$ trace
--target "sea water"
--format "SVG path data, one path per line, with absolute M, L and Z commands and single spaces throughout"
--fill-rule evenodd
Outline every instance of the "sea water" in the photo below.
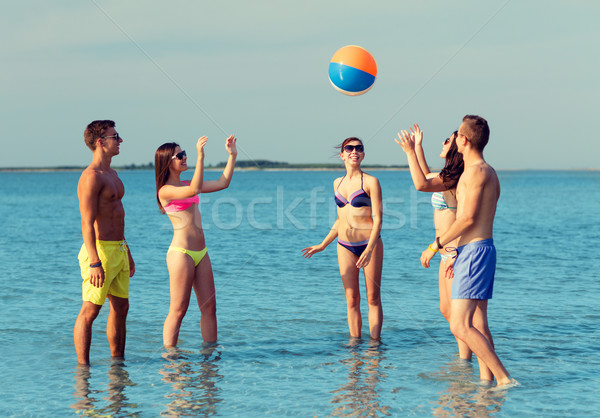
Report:
M 520 386 L 498 391 L 479 382 L 477 362 L 462 362 L 457 358 L 455 342 L 439 309 L 436 268 L 424 269 L 419 264 L 420 253 L 434 238 L 429 194 L 414 191 L 408 171 L 372 171 L 382 184 L 384 208 L 382 296 L 384 319 L 381 342 L 369 341 L 363 278 L 361 286 L 364 321 L 362 340 L 348 337 L 345 298 L 338 269 L 335 244 L 308 260 L 302 257 L 301 248 L 322 242 L 335 218 L 332 182 L 342 171 L 237 171 L 229 189 L 200 198 L 208 251 L 214 268 L 218 310 L 219 342 L 214 346 L 203 345 L 199 329 L 199 309 L 193 299 L 182 326 L 178 351 L 168 352 L 162 347 L 162 326 L 169 307 L 169 278 L 164 258 L 173 233 L 169 220 L 158 212 L 152 171 L 120 171 L 125 186 L 126 236 L 136 263 L 136 275 L 131 279 L 126 356 L 125 362 L 111 362 L 105 331 L 108 304 L 94 323 L 90 368 L 77 367 L 72 331 L 81 303 L 81 279 L 76 256 L 82 243 L 76 187 L 78 172 L 0 172 L 0 314 L 1 380 L 0 415 L 5 416 L 306 416 L 588 416 L 600 414 L 599 296 L 600 279 L 596 262 L 600 235 L 600 172 L 515 171 L 499 172 L 502 189 L 495 226 L 498 265 L 493 299 L 489 303 L 489 319 L 498 355 Z M 205 177 L 215 180 L 221 173 L 208 171 Z

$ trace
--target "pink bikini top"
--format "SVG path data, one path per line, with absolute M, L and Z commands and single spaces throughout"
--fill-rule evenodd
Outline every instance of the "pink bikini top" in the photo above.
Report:
M 177 199 L 171 200 L 168 204 L 164 206 L 165 212 L 169 213 L 176 212 L 184 211 L 195 203 L 195 204 L 199 204 L 199 195 L 195 195 L 188 198 L 182 199 Z M 189 182 L 184 181 L 182 182 L 189 185 Z

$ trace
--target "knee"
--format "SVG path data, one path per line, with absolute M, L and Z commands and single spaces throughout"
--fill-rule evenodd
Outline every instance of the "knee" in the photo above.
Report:
M 464 340 L 467 330 L 467 328 L 461 323 L 457 321 L 454 321 L 450 320 L 450 329 L 453 335 L 462 340 Z
M 440 311 L 441 313 L 448 322 L 450 322 L 450 307 L 446 304 L 440 303 Z
M 347 290 L 346 293 L 347 304 L 349 308 L 359 308 L 360 306 L 360 293 L 357 291 L 351 290 Z
M 97 317 L 99 313 L 100 309 L 95 307 L 95 305 L 93 308 L 88 305 L 84 305 L 81 310 L 79 314 L 79 319 L 87 323 L 92 323 Z
M 372 294 L 368 294 L 367 297 L 368 304 L 371 306 L 380 306 L 381 304 L 381 298 L 379 293 L 374 293 Z
M 202 304 L 201 308 L 200 306 L 201 315 L 205 315 L 214 316 L 216 315 L 216 302 L 215 298 L 212 298 Z

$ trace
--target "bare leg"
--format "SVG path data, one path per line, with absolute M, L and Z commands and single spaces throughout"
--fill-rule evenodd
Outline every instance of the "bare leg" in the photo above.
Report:
M 371 339 L 379 339 L 381 333 L 383 318 L 383 313 L 380 293 L 381 287 L 383 252 L 383 242 L 379 239 L 372 253 L 370 262 L 363 270 L 365 277 L 368 305 L 368 316 L 370 333 Z
M 338 258 L 340 273 L 346 294 L 347 308 L 348 323 L 351 336 L 361 338 L 362 319 L 360 311 L 359 273 L 359 269 L 356 268 L 356 262 L 359 258 L 345 248 L 338 244 L 337 246 Z
M 445 277 L 446 264 L 440 259 L 439 271 L 438 270 L 440 302 L 440 310 L 445 319 L 450 323 L 451 311 L 451 292 L 452 280 Z M 456 339 L 458 347 L 459 356 L 461 359 L 470 360 L 472 359 L 472 352 L 466 343 L 457 338 Z
M 167 254 L 167 263 L 170 279 L 170 303 L 169 312 L 165 321 L 163 329 L 163 342 L 166 347 L 173 347 L 177 344 L 181 323 L 186 313 L 189 306 L 190 299 L 195 270 L 193 261 L 190 256 L 176 251 L 169 251 Z
M 73 333 L 74 337 L 74 343 L 79 364 L 85 365 L 89 365 L 89 355 L 92 333 L 92 326 L 93 322 L 97 317 L 102 305 L 96 305 L 93 303 L 88 301 L 84 301 L 79 314 L 76 320 Z
M 116 358 L 124 358 L 126 338 L 126 322 L 129 306 L 129 300 L 124 298 L 120 298 L 109 294 L 110 308 L 111 307 L 107 321 L 107 336 L 111 352 L 111 357 Z
M 466 299 L 453 299 L 451 306 L 451 330 L 454 335 L 466 343 L 477 357 L 479 361 L 483 362 L 491 371 L 496 380 L 498 385 L 504 385 L 512 383 L 507 371 L 496 354 L 493 347 L 486 337 L 473 326 L 473 317 L 478 304 L 481 301 Z M 481 313 L 487 315 L 487 309 Z
M 488 300 L 479 300 L 473 316 L 473 325 L 488 341 L 493 350 L 494 348 L 494 344 L 491 332 L 489 329 L 487 317 L 487 310 Z M 485 380 L 494 381 L 494 375 L 484 362 L 478 358 L 479 367 L 481 380 Z
M 216 298 L 213 273 L 211 263 L 207 253 L 195 269 L 195 277 L 193 283 L 193 287 L 196 294 L 197 300 L 201 313 L 201 320 L 200 325 L 202 337 L 205 342 L 215 342 L 217 338 Z

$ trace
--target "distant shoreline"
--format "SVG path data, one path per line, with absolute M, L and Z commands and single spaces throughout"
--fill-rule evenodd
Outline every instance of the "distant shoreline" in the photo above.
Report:
M 346 169 L 342 166 L 336 167 L 315 167 L 295 166 L 291 165 L 287 167 L 273 167 L 269 168 L 247 167 L 236 167 L 235 171 L 342 171 Z M 0 168 L 0 172 L 81 172 L 87 167 L 80 167 L 28 167 L 16 168 L 12 167 L 8 168 Z M 406 171 L 409 167 L 399 166 L 362 166 L 362 170 L 393 171 Z M 118 167 L 112 167 L 117 171 L 152 171 L 155 169 L 148 167 L 140 168 Z M 222 171 L 224 167 L 205 167 L 205 171 Z M 189 167 L 189 170 L 194 170 L 196 167 Z

